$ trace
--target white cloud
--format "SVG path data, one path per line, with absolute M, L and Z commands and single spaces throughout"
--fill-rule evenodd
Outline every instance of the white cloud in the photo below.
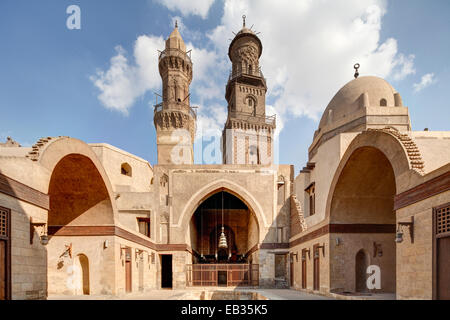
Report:
M 313 119 L 318 119 L 332 97 L 344 84 L 353 79 L 353 65 L 357 62 L 361 64 L 360 75 L 373 75 L 399 81 L 416 72 L 414 66 L 414 55 L 399 53 L 396 39 L 390 38 L 381 43 L 380 36 L 383 16 L 386 12 L 386 0 L 289 1 L 285 0 L 224 0 L 224 15 L 218 26 L 207 32 L 201 31 L 210 40 L 197 46 L 188 41 L 187 48 L 192 49 L 193 71 L 194 77 L 190 88 L 194 98 L 200 106 L 197 124 L 202 134 L 209 136 L 214 133 L 220 136 L 226 117 L 224 91 L 231 64 L 227 55 L 230 37 L 242 27 L 242 15 L 247 14 L 247 26 L 258 30 L 264 48 L 261 60 L 262 71 L 267 79 L 268 89 L 267 115 L 277 114 L 277 135 L 281 132 L 285 122 L 295 116 L 305 115 Z M 164 48 L 163 37 L 141 36 L 136 41 L 134 52 L 135 63 L 129 62 L 123 49 L 117 47 L 117 55 L 111 59 L 111 67 L 106 71 L 100 71 L 92 79 L 101 92 L 99 99 L 107 107 L 127 113 L 137 98 L 149 90 L 158 90 L 161 85 L 157 64 L 156 50 Z M 172 10 L 179 10 L 182 16 L 195 14 L 205 17 L 213 1 L 194 2 L 167 0 L 158 0 Z M 198 43 L 198 30 L 189 30 L 179 15 L 171 19 L 172 26 L 176 19 L 182 36 Z
M 414 90 L 414 92 L 419 92 L 421 91 L 432 84 L 436 82 L 435 76 L 434 73 L 429 73 L 422 76 L 420 83 L 415 83 L 413 84 Z
M 415 56 L 413 55 L 412 54 L 406 57 L 402 54 L 399 54 L 395 62 L 394 60 L 394 65 L 399 67 L 401 69 L 396 71 L 393 76 L 394 81 L 395 80 L 403 80 L 406 76 L 417 73 L 414 67 L 414 62 Z
M 216 46 L 219 55 L 226 56 L 229 42 L 224 40 L 232 36 L 231 31 L 238 31 L 242 25 L 242 15 L 247 14 L 247 26 L 254 24 L 254 29 L 262 33 L 259 35 L 264 47 L 261 59 L 262 70 L 268 80 L 269 93 L 268 98 L 273 100 L 273 106 L 280 115 L 287 113 L 297 116 L 305 115 L 317 120 L 338 89 L 353 78 L 353 65 L 357 62 L 361 63 L 360 74 L 384 77 L 391 77 L 395 80 L 400 80 L 415 72 L 413 55 L 406 56 L 398 52 L 397 40 L 390 38 L 381 43 L 380 34 L 382 17 L 386 12 L 386 1 L 380 0 L 310 1 L 226 0 L 221 24 L 215 28 L 209 37 Z
M 179 11 L 183 16 L 192 15 L 196 15 L 201 16 L 204 20 L 207 16 L 210 8 L 215 0 L 156 0 L 161 4 L 168 8 L 169 10 L 174 11 Z
M 159 88 L 161 84 L 158 68 L 157 49 L 165 48 L 163 38 L 143 35 L 138 37 L 134 46 L 134 57 L 135 63 L 130 63 L 127 58 L 125 50 L 120 46 L 115 47 L 117 53 L 110 61 L 110 68 L 106 71 L 98 70 L 96 74 L 90 77 L 94 84 L 101 92 L 98 97 L 102 104 L 106 107 L 127 114 L 137 98 L 143 95 L 149 90 L 154 90 Z

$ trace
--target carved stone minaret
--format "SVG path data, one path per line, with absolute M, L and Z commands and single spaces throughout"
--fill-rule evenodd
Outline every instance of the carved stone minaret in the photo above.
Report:
M 159 72 L 161 76 L 163 85 L 162 94 L 163 102 L 155 106 L 154 113 L 154 123 L 157 134 L 158 164 L 193 164 L 193 145 L 196 127 L 196 113 L 190 105 L 190 101 L 189 86 L 192 80 L 193 75 L 192 62 L 190 57 L 186 51 L 186 47 L 176 25 L 174 30 L 166 41 L 165 50 L 159 54 Z
M 236 35 L 229 47 L 229 57 L 232 63 L 232 68 L 226 88 L 226 99 L 228 103 L 228 117 L 222 134 L 222 151 L 224 164 L 273 164 L 273 135 L 276 125 L 275 116 L 266 117 L 265 102 L 265 97 L 267 89 L 266 82 L 259 65 L 259 59 L 262 53 L 262 43 L 255 33 L 245 26 L 245 15 L 244 17 L 243 28 Z

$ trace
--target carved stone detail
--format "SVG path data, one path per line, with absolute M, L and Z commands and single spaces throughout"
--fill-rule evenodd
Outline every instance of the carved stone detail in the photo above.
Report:
M 300 228 L 299 232 L 303 232 L 307 230 L 307 226 L 306 222 L 304 218 L 304 214 L 299 201 L 298 200 L 297 196 L 293 193 L 291 196 L 291 219 L 298 220 L 300 227 Z
M 402 144 L 406 151 L 409 161 L 411 168 L 422 175 L 424 174 L 424 162 L 421 156 L 420 150 L 411 137 L 407 134 L 399 132 L 396 128 L 390 127 L 386 127 L 382 129 L 373 129 L 371 128 L 367 131 L 374 131 L 383 132 L 389 134 L 394 137 Z

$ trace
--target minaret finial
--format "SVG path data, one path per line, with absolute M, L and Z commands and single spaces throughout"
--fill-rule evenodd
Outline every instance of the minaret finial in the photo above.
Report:
M 357 62 L 354 66 L 355 72 L 354 76 L 356 80 L 358 78 L 359 74 L 359 73 L 358 69 L 360 68 L 360 64 L 358 63 Z
M 176 19 L 175 24 L 175 28 L 178 28 L 178 21 Z
M 243 20 L 243 27 L 247 26 L 246 25 L 246 15 L 244 15 L 242 16 Z

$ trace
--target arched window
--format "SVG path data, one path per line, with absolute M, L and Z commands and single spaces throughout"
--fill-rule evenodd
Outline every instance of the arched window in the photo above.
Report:
M 380 106 L 387 106 L 387 100 L 385 99 L 381 99 L 380 102 Z
M 254 98 L 249 96 L 248 98 L 247 96 L 247 104 L 249 107 L 250 111 L 254 117 L 255 115 L 256 117 L 256 102 Z
M 121 166 L 121 174 L 124 175 L 131 177 L 132 175 L 132 170 L 131 166 L 127 163 L 123 163 Z

